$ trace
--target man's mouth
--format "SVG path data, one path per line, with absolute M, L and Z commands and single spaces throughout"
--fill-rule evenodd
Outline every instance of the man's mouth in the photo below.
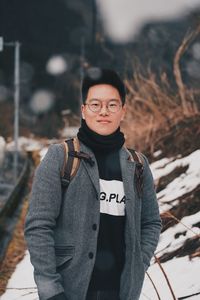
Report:
M 111 123 L 111 121 L 109 120 L 104 119 L 102 120 L 97 120 L 98 123 L 105 124 Z

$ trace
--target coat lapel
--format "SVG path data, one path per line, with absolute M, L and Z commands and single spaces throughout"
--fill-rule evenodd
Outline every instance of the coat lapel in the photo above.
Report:
M 120 161 L 122 176 L 124 186 L 124 190 L 127 201 L 133 199 L 134 191 L 134 182 L 135 164 L 136 166 L 135 161 L 131 160 L 131 155 L 125 147 L 123 147 L 120 151 Z
M 94 163 L 94 165 L 92 165 L 87 162 L 83 160 L 82 161 L 83 165 L 87 172 L 91 181 L 93 184 L 98 194 L 99 197 L 100 193 L 100 189 L 99 178 L 99 174 L 98 169 L 97 162 L 94 155 L 92 151 L 82 143 L 80 141 L 80 151 L 81 151 L 88 154 L 92 159 Z
M 120 160 L 124 190 L 126 198 L 125 213 L 126 211 L 126 242 L 127 244 L 129 240 L 133 242 L 128 246 L 133 247 L 135 244 L 135 204 L 134 179 L 135 169 L 136 163 L 132 160 L 130 159 L 131 155 L 127 150 L 127 149 L 123 147 L 120 152 Z

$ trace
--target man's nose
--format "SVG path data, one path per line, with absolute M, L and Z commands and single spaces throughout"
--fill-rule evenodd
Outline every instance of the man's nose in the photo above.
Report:
M 106 104 L 103 104 L 101 108 L 100 113 L 102 115 L 108 115 L 109 113 L 108 109 Z

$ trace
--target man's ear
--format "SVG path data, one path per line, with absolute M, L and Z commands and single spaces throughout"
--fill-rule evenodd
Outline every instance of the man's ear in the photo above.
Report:
M 82 119 L 85 119 L 84 111 L 85 107 L 82 103 L 81 108 Z
M 122 112 L 121 121 L 123 121 L 126 113 L 127 107 L 125 103 L 122 108 Z

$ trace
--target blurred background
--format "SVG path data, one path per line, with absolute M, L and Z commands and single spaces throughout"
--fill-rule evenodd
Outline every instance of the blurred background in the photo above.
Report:
M 3 300 L 20 298 L 18 292 L 33 285 L 32 281 L 23 284 L 15 280 L 8 283 L 18 263 L 28 256 L 23 238 L 23 227 L 35 166 L 39 163 L 46 151 L 49 144 L 60 141 L 75 135 L 80 124 L 80 85 L 84 72 L 90 67 L 114 68 L 123 78 L 127 91 L 127 115 L 122 125 L 127 141 L 127 146 L 144 152 L 152 165 L 163 224 L 163 233 L 158 251 L 159 261 L 152 261 L 152 275 L 160 288 L 159 293 L 147 282 L 141 299 L 161 300 L 180 299 L 200 299 L 200 285 L 196 280 L 200 274 L 196 267 L 200 261 L 200 177 L 200 60 L 200 0 L 123 0 L 72 0 L 42 0 L 0 0 L 0 248 L 0 292 Z M 153 270 L 160 263 L 166 264 L 168 278 L 173 277 L 171 287 L 166 282 L 165 276 L 160 280 L 161 269 Z M 171 264 L 173 258 L 184 257 L 184 261 L 177 265 Z M 182 278 L 183 271 L 177 269 L 180 264 L 189 272 Z M 27 292 L 34 295 L 32 299 L 36 299 L 34 287 Z M 172 275 L 174 268 L 178 273 L 175 279 Z

